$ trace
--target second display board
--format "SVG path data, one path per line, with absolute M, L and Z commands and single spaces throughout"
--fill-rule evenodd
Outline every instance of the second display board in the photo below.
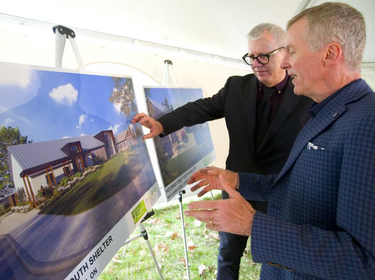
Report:
M 165 193 L 168 202 L 180 191 L 186 186 L 186 181 L 194 171 L 209 165 L 216 157 L 209 128 L 208 123 L 204 123 L 188 127 L 184 127 L 177 131 L 163 137 L 154 137 L 156 152 L 163 180 Z M 203 97 L 202 90 L 197 88 L 182 88 L 144 87 L 148 114 L 155 119 L 157 119 L 188 103 Z

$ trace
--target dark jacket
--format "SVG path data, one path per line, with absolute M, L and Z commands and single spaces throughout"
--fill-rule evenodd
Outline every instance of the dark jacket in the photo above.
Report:
M 260 174 L 272 174 L 280 172 L 287 159 L 296 137 L 304 125 L 310 118 L 308 112 L 313 100 L 303 96 L 296 96 L 293 91 L 293 85 L 290 78 L 283 92 L 283 97 L 267 134 L 260 148 L 256 152 L 254 142 L 255 138 L 257 93 L 258 80 L 253 73 L 242 77 L 236 76 L 228 78 L 225 86 L 216 94 L 209 98 L 200 99 L 194 102 L 190 102 L 185 105 L 162 117 L 158 120 L 163 126 L 165 136 L 185 126 L 191 126 L 200 123 L 225 117 L 230 140 L 229 154 L 226 163 L 226 168 L 236 172 L 248 172 Z M 259 207 L 252 203 L 259 210 L 264 211 L 264 207 Z
M 359 79 L 342 89 L 303 129 L 298 137 L 287 161 L 280 173 L 276 176 L 262 176 L 251 174 L 240 174 L 240 192 L 245 198 L 269 201 L 269 214 L 256 213 L 253 219 L 251 249 L 254 262 L 263 263 L 261 279 L 272 280 L 292 279 L 297 280 L 334 279 L 338 280 L 361 279 L 375 279 L 375 140 L 375 94 L 363 79 Z

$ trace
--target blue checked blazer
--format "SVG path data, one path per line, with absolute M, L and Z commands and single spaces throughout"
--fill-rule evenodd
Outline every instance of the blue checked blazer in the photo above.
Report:
M 269 200 L 268 215 L 258 212 L 254 216 L 251 245 L 252 254 L 255 262 L 263 263 L 261 278 L 269 280 L 294 279 L 331 279 L 346 280 L 375 279 L 375 94 L 363 79 L 359 79 L 346 86 L 312 119 L 304 127 L 297 138 L 287 161 L 279 174 L 265 176 L 240 172 L 240 192 L 246 199 Z M 307 149 L 309 141 L 317 149 Z

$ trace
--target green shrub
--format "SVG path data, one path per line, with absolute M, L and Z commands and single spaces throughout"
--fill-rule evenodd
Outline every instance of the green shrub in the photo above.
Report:
M 60 184 L 58 185 L 63 186 L 65 187 L 67 184 L 69 180 L 69 177 L 64 177 L 60 180 Z
M 60 199 L 64 194 L 65 193 L 58 191 L 60 192 L 56 191 L 55 192 L 55 193 L 52 198 L 54 202 Z
M 37 195 L 36 196 L 40 198 L 43 198 L 42 190 L 40 188 L 37 192 Z
M 45 186 L 47 187 L 44 187 L 45 196 L 48 198 L 52 196 L 52 191 L 50 186 Z
M 47 208 L 49 205 L 54 203 L 60 199 L 64 194 L 64 193 L 59 191 L 55 191 L 54 195 L 49 199 L 44 202 L 44 208 Z
M 0 204 L 0 212 L 2 212 L 9 208 L 10 208 L 10 204 L 7 200 L 6 202 Z
M 85 172 L 94 168 L 94 166 L 89 166 L 85 168 L 83 172 Z
M 26 193 L 24 188 L 19 188 L 17 191 L 17 195 L 19 203 L 24 203 L 26 200 Z
M 19 207 L 20 206 L 25 206 L 29 204 L 28 200 L 27 202 L 25 201 L 20 202 L 22 201 L 19 202 L 15 205 Z
M 106 161 L 104 159 L 98 156 L 95 156 L 93 159 L 93 160 L 96 166 L 97 165 L 104 163 Z

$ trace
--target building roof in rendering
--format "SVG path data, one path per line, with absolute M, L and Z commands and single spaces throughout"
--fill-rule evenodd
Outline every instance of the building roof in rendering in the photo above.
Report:
M 127 136 L 127 135 L 129 132 L 128 128 L 127 130 L 122 131 L 122 132 L 117 134 L 115 137 L 116 144 L 117 144 L 126 140 Z
M 152 99 L 150 99 L 151 102 L 153 106 L 154 110 L 153 118 L 157 119 L 166 114 L 168 111 L 166 107 Z
M 66 158 L 68 155 L 62 151 L 62 148 L 69 143 L 76 142 L 80 142 L 83 151 L 92 150 L 100 147 L 104 145 L 104 143 L 95 137 L 97 135 L 88 135 L 79 137 L 67 138 L 56 140 L 17 145 L 11 146 L 8 147 L 8 153 L 12 155 L 16 160 L 22 169 L 25 170 L 57 161 Z
M 115 137 L 116 144 L 118 144 L 122 142 L 127 140 L 127 139 L 135 137 L 135 132 L 134 127 L 131 123 L 127 129 L 117 134 Z M 132 132 L 133 130 L 133 134 Z

